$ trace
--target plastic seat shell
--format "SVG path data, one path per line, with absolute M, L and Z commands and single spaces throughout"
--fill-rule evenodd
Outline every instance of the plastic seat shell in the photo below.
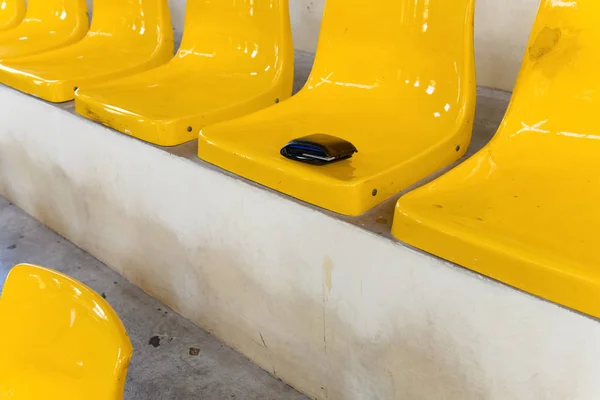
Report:
M 83 38 L 89 29 L 89 20 L 86 0 L 30 0 L 25 18 L 19 25 L 12 29 L 5 31 L 0 31 L 0 60 L 6 60 L 12 58 L 17 58 L 49 51 L 75 43 Z
M 383 0 L 365 7 L 359 0 L 329 0 L 326 5 L 314 67 L 308 82 L 299 94 L 277 105 L 241 118 L 207 127 L 200 132 L 198 154 L 200 158 L 229 171 L 294 197 L 341 214 L 359 215 L 463 155 L 470 141 L 475 104 L 475 73 L 473 47 L 473 22 L 474 0 L 449 1 L 441 0 Z M 317 133 L 332 135 L 353 143 L 359 152 L 351 159 L 324 166 L 314 166 L 289 160 L 280 155 L 280 149 L 291 140 Z
M 63 102 L 73 100 L 75 90 L 79 87 L 103 84 L 110 80 L 134 74 L 162 65 L 173 57 L 173 34 L 167 0 L 95 0 L 92 24 L 89 32 L 83 39 L 76 43 L 60 49 L 35 55 L 3 61 L 0 65 L 0 82 L 23 92 L 53 102 Z
M 600 16 L 600 3 L 578 0 L 566 2 L 543 0 L 533 28 L 521 70 L 508 111 L 494 139 L 476 155 L 440 178 L 400 198 L 396 210 L 392 234 L 402 241 L 527 292 L 600 318 L 600 256 L 596 247 L 600 237 L 597 228 L 600 224 L 600 167 L 598 161 L 600 150 L 600 130 L 595 117 L 600 104 L 600 80 L 596 77 L 600 64 L 600 27 L 596 21 Z
M 25 0 L 0 0 L 0 31 L 8 30 L 13 28 L 17 26 L 25 16 L 26 9 L 26 5 Z
M 287 0 L 242 1 L 234 0 L 213 0 L 198 2 L 188 2 L 183 41 L 175 58 L 164 66 L 97 87 L 79 89 L 75 101 L 76 109 L 79 114 L 122 132 L 152 143 L 165 146 L 177 145 L 195 139 L 202 127 L 253 112 L 284 100 L 291 95 L 293 80 L 293 48 Z
M 0 398 L 7 400 L 33 400 L 41 399 L 56 400 L 94 399 L 111 400 L 122 399 L 128 364 L 132 353 L 132 347 L 124 327 L 115 312 L 102 297 L 74 279 L 46 268 L 30 265 L 19 265 L 12 269 L 5 284 L 0 301 L 0 340 L 4 344 L 0 359 Z

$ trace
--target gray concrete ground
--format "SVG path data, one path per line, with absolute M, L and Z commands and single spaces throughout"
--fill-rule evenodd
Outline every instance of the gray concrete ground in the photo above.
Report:
M 0 196 L 0 290 L 10 269 L 17 263 L 30 263 L 42 265 L 65 273 L 84 283 L 99 293 L 103 293 L 122 319 L 130 336 L 134 349 L 125 391 L 125 400 L 247 399 L 306 399 L 301 394 L 261 369 L 233 350 L 225 346 L 215 338 L 149 296 L 99 261 L 63 238 L 48 229 Z M 160 347 L 149 346 L 149 339 L 159 335 Z M 197 356 L 189 355 L 190 348 L 201 349 Z

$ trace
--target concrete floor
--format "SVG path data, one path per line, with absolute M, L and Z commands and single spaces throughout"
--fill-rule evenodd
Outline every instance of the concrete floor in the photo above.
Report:
M 104 293 L 107 299 L 122 319 L 130 336 L 134 349 L 125 390 L 125 399 L 132 400 L 241 399 L 307 399 L 302 395 L 256 366 L 239 354 L 149 296 L 96 259 L 42 225 L 0 196 L 0 290 L 10 269 L 17 263 L 30 263 L 42 265 L 65 273 L 81 281 L 99 293 Z M 160 347 L 149 346 L 149 339 L 155 336 L 160 337 Z M 201 349 L 198 356 L 189 356 L 190 347 Z

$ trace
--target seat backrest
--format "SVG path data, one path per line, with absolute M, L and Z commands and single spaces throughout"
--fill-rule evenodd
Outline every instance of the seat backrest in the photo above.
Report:
M 29 0 L 27 10 L 25 17 L 25 21 L 30 22 L 38 22 L 47 24 L 51 27 L 61 23 L 67 24 L 70 26 L 79 26 L 82 24 L 89 25 L 89 20 L 86 0 Z
M 549 141 L 560 140 L 561 145 L 545 149 L 554 152 L 559 149 L 561 156 L 570 155 L 576 163 L 589 156 L 590 161 L 596 159 L 600 140 L 600 126 L 595 123 L 595 116 L 600 106 L 600 79 L 598 75 L 600 64 L 600 2 L 585 0 L 558 1 L 554 0 L 543 0 L 534 24 L 510 105 L 503 124 L 504 129 L 500 129 L 496 139 L 516 139 L 521 143 L 527 141 L 542 150 Z
M 10 29 L 16 26 L 20 23 L 23 18 L 25 14 L 26 8 L 25 0 L 0 0 L 0 30 Z
M 44 393 L 52 393 L 58 390 L 51 385 L 68 382 L 68 390 L 81 398 L 92 399 L 117 399 L 122 397 L 125 378 L 132 348 L 124 327 L 116 314 L 103 298 L 82 284 L 64 275 L 45 268 L 29 265 L 19 265 L 12 269 L 5 284 L 0 301 L 0 342 L 11 344 L 4 347 L 0 361 L 0 371 L 5 378 L 0 387 L 0 398 L 4 398 L 2 390 L 13 385 L 12 394 L 16 398 L 15 390 L 32 390 L 30 385 L 45 384 L 49 386 Z M 20 376 L 21 382 L 6 382 L 6 376 L 18 376 L 13 372 L 24 367 L 25 373 Z
M 111 35 L 151 43 L 161 43 L 165 41 L 173 41 L 173 33 L 167 0 L 94 0 L 92 22 L 89 35 L 100 35 L 104 36 Z
M 380 0 L 366 3 L 362 0 L 327 0 L 325 8 L 315 62 L 306 88 L 336 92 L 340 90 L 355 89 L 362 97 L 375 96 L 411 96 L 423 98 L 437 91 L 447 93 L 449 106 L 463 103 L 465 96 L 474 96 L 474 67 L 473 30 L 474 0 Z
M 279 74 L 283 62 L 293 63 L 293 48 L 290 25 L 288 0 L 269 0 L 251 1 L 229 0 L 205 0 L 201 1 L 188 1 L 187 5 L 183 39 L 177 57 L 196 56 L 195 63 L 201 63 L 203 68 L 219 70 L 225 73 L 229 70 L 256 75 Z M 289 69 L 293 70 L 292 64 Z

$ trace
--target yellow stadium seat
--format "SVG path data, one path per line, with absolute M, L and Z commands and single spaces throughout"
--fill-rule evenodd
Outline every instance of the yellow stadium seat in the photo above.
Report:
M 74 99 L 74 90 L 78 87 L 103 83 L 110 79 L 131 75 L 163 64 L 173 57 L 173 36 L 167 0 L 94 0 L 93 20 L 90 31 L 82 40 L 69 46 L 46 53 L 2 61 L 0 65 L 0 82 L 24 92 L 52 102 L 64 102 Z
M 89 27 L 89 19 L 85 0 L 30 0 L 25 18 L 16 28 L 0 33 L 0 60 L 25 56 L 55 49 L 77 42 L 85 35 Z
M 62 274 L 41 267 L 29 265 L 18 265 L 11 271 L 4 287 L 0 301 L 0 341 L 3 345 L 0 355 L 0 400 L 114 400 L 122 398 L 132 347 L 124 327 L 116 314 L 103 298 L 82 284 Z
M 122 132 L 152 143 L 165 146 L 177 145 L 197 138 L 199 130 L 206 125 L 240 116 L 271 105 L 290 96 L 293 83 L 293 49 L 287 0 L 236 1 L 232 0 L 209 0 L 188 2 L 183 41 L 176 57 L 167 65 L 101 86 L 79 89 L 75 99 L 76 110 L 80 114 Z
M 309 81 L 299 94 L 280 104 L 238 119 L 207 127 L 200 132 L 198 154 L 200 158 L 234 173 L 305 201 L 342 214 L 359 215 L 410 185 L 462 156 L 469 145 L 475 106 L 475 77 L 473 47 L 473 25 L 474 0 L 379 0 L 366 7 L 363 0 L 327 0 L 315 63 Z M 353 158 L 323 166 L 316 166 L 289 160 L 280 155 L 280 149 L 291 140 L 314 134 L 328 134 L 351 142 L 359 151 Z
M 393 229 L 396 237 L 414 246 L 528 292 L 600 318 L 600 254 L 596 248 L 599 241 L 600 205 L 600 128 L 593 117 L 600 107 L 600 82 L 596 68 L 600 68 L 600 2 L 579 0 L 565 1 L 544 0 L 535 23 L 509 109 L 494 139 L 475 156 L 435 181 L 402 197 L 397 205 Z
M 25 15 L 26 9 L 26 5 L 25 0 L 0 0 L 0 31 L 11 29 L 17 26 L 21 22 Z

